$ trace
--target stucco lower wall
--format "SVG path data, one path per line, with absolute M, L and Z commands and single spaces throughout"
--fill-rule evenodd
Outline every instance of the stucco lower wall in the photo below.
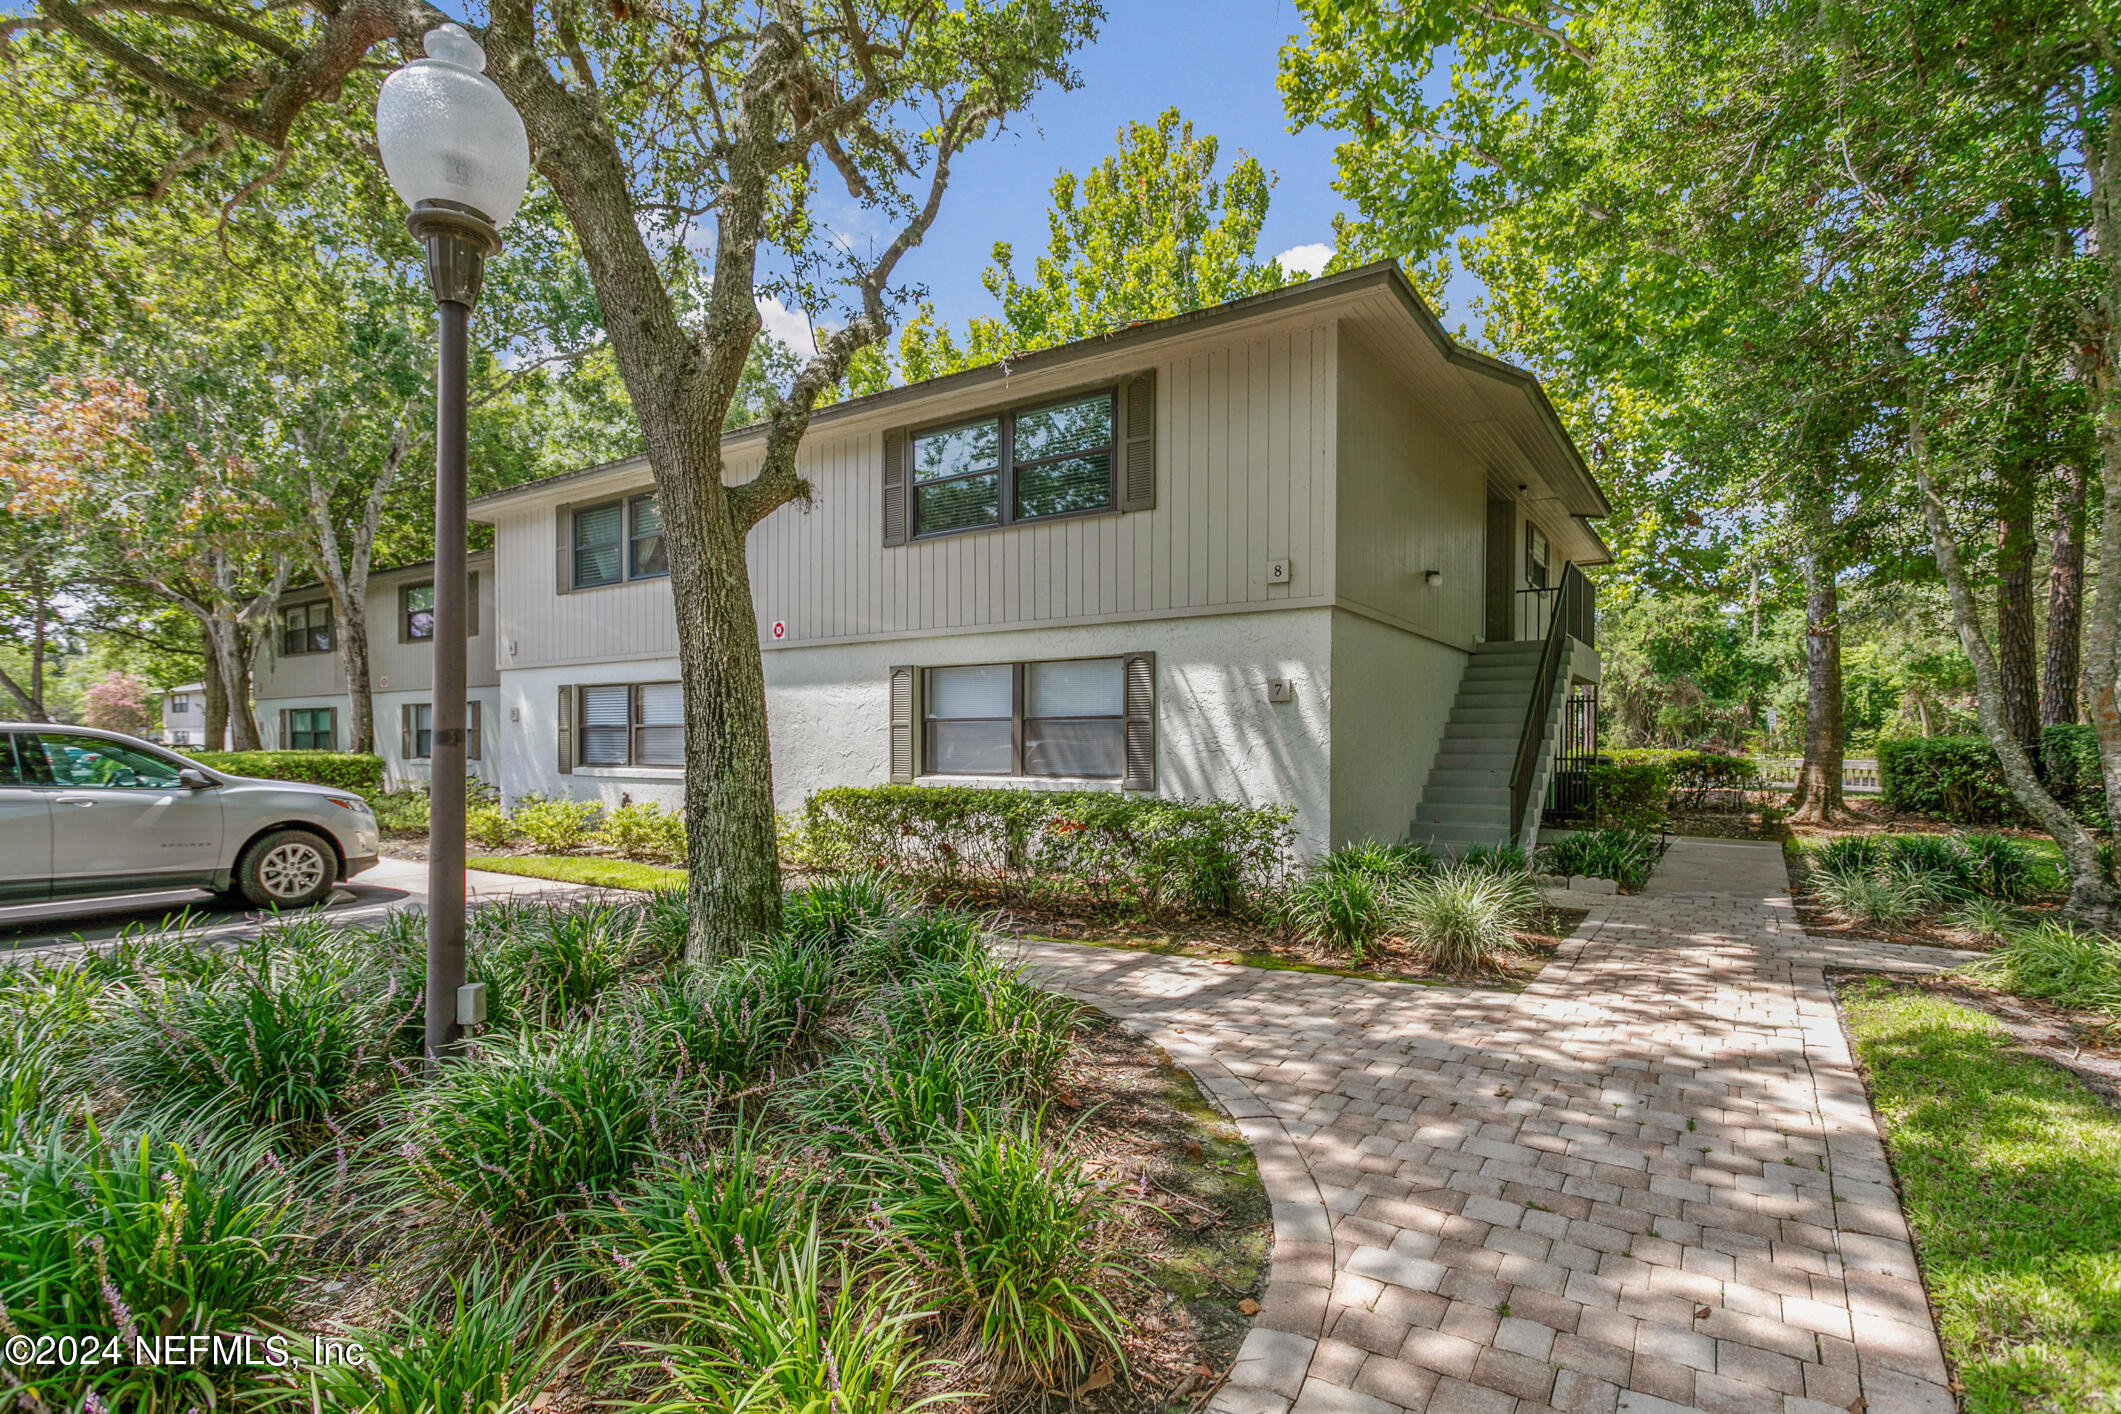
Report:
M 424 688 L 400 692 L 377 692 L 372 700 L 377 744 L 385 763 L 386 779 L 392 789 L 404 786 L 426 786 L 431 778 L 428 759 L 406 759 L 403 754 L 402 706 L 407 703 L 431 703 L 432 693 Z M 467 763 L 469 773 L 496 784 L 500 778 L 495 729 L 505 724 L 499 687 L 476 687 L 467 692 L 467 700 L 480 702 L 481 722 L 481 759 Z
M 1452 708 L 1470 654 L 1425 637 L 1343 610 L 1335 610 L 1332 625 L 1333 698 L 1331 716 L 1332 752 L 1330 834 L 1332 846 L 1368 839 L 1396 842 L 1406 837 Z
M 1321 848 L 1328 832 L 1332 611 L 1315 608 L 1152 621 L 949 635 L 769 651 L 764 656 L 777 809 L 794 810 L 814 791 L 828 786 L 880 784 L 888 780 L 889 672 L 896 665 L 936 666 L 1112 655 L 1143 650 L 1157 653 L 1157 788 L 1160 795 L 1295 806 L 1300 845 L 1309 853 Z M 565 684 L 675 680 L 675 659 L 654 659 L 583 667 L 504 670 L 493 748 L 502 790 L 510 800 L 533 791 L 616 803 L 623 797 L 680 805 L 683 774 L 677 770 L 581 768 L 563 777 L 556 764 L 557 690 Z M 1267 683 L 1276 677 L 1295 680 L 1294 701 L 1270 704 Z

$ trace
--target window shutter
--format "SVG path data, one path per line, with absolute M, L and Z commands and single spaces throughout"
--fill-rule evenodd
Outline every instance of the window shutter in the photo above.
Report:
M 890 745 L 889 778 L 892 783 L 911 784 L 915 776 L 915 731 L 917 719 L 916 667 L 902 666 L 892 668 L 890 674 Z
M 481 703 L 476 699 L 469 699 L 466 707 L 467 735 L 466 752 L 468 760 L 476 761 L 481 759 Z
M 557 769 L 560 774 L 571 774 L 574 766 L 575 687 L 569 685 L 558 687 Z
M 1155 787 L 1155 653 L 1136 653 L 1124 657 L 1124 701 L 1123 705 L 1124 767 L 1122 786 L 1125 790 L 1153 791 Z
M 887 546 L 903 545 L 907 541 L 908 518 L 908 500 L 907 435 L 902 429 L 885 432 L 883 439 L 884 463 L 882 482 L 883 505 L 882 510 L 883 544 Z
M 556 594 L 568 594 L 573 588 L 572 558 L 573 545 L 572 507 L 563 505 L 555 510 L 556 544 L 555 577 L 554 586 Z
M 279 748 L 283 750 L 291 749 L 290 709 L 281 709 L 278 714 L 278 732 Z
M 474 571 L 468 574 L 466 609 L 467 638 L 477 636 L 479 631 L 478 626 L 479 598 L 478 587 L 479 575 Z
M 413 706 L 409 703 L 402 703 L 400 709 L 401 742 L 400 749 L 400 759 L 401 763 L 413 760 Z
M 327 709 L 327 731 L 328 735 L 327 750 L 338 750 L 338 716 L 337 707 Z
M 1155 374 L 1151 369 L 1122 382 L 1118 396 L 1120 464 L 1116 480 L 1118 509 L 1124 512 L 1153 509 L 1155 503 L 1156 483 L 1154 450 Z

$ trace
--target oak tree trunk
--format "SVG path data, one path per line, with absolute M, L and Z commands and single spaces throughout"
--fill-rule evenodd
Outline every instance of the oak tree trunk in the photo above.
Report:
M 780 886 L 763 672 L 746 559 L 746 532 L 737 526 L 721 481 L 720 430 L 697 417 L 644 414 L 641 420 L 656 480 L 671 568 L 681 676 L 685 698 L 688 901 L 692 922 L 686 951 L 691 958 L 710 959 L 772 931 L 779 919 Z
M 1832 823 L 1849 818 L 1842 787 L 1844 750 L 1844 707 L 1836 565 L 1817 526 L 1812 541 L 1800 558 L 1806 589 L 1806 636 L 1807 698 L 1804 751 L 1797 784 L 1790 803 L 1794 819 L 1810 823 Z
M 2073 460 L 2060 467 L 2061 486 L 2057 493 L 2051 546 L 2046 619 L 2046 651 L 2041 698 L 2042 725 L 2067 725 L 2079 722 L 2079 686 L 2085 565 L 2084 533 L 2087 498 L 2087 479 L 2084 468 Z
M 217 655 L 214 651 L 212 637 L 202 625 L 202 660 L 205 706 L 203 741 L 205 749 L 218 752 L 226 745 L 228 726 L 228 695 Z
M 373 754 L 377 752 L 374 725 L 373 693 L 371 684 L 368 628 L 364 603 L 328 584 L 332 598 L 336 634 L 339 646 L 341 668 L 346 677 L 350 709 L 348 751 Z
M 2037 761 L 2040 723 L 2039 684 L 2033 586 L 2035 469 L 2028 458 L 2008 457 L 2001 468 L 2005 489 L 1997 527 L 1997 653 L 2001 714 L 2006 730 Z

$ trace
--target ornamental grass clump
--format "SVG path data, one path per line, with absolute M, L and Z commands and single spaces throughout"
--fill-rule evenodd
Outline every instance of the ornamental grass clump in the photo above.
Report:
M 931 1314 L 916 1305 L 914 1288 L 904 1277 L 872 1276 L 855 1265 L 841 1247 L 829 1261 L 814 1227 L 769 1264 L 720 1286 L 711 1295 L 682 1306 L 683 1340 L 639 1346 L 644 1359 L 628 1373 L 659 1385 L 650 1400 L 619 1407 L 681 1414 L 900 1414 L 923 1380 L 940 1370 L 940 1361 L 920 1356 L 915 1327 Z
M 638 1062 L 638 1037 L 620 1026 L 584 1023 L 568 1031 L 497 1037 L 481 1043 L 475 1053 L 446 1067 L 441 1077 L 414 1095 L 404 1115 L 382 1135 L 400 1187 L 452 1206 L 466 1219 L 503 1230 L 535 1224 L 627 1183 L 650 1154 L 664 1108 L 682 1105 L 686 1095 L 658 1093 L 664 1081 Z M 701 1107 L 689 1106 L 687 1123 L 695 1123 Z
M 1900 882 L 1923 911 L 1944 909 L 1977 893 L 1974 865 L 1969 855 L 1956 839 L 1935 835 L 1888 836 L 1885 855 L 1877 869 L 1881 876 Z
M 419 993 L 408 994 L 322 919 L 268 931 L 240 948 L 226 974 L 208 983 L 133 988 L 114 1020 L 99 1066 L 135 1105 L 192 1114 L 230 1104 L 250 1123 L 321 1128 L 364 1102 L 375 1085 L 405 1067 L 393 1052 L 392 1037 L 420 1011 Z
M 1819 871 L 1812 878 L 1813 891 L 1827 907 L 1847 918 L 1887 928 L 1903 926 L 1925 912 L 1926 900 L 1910 879 L 1880 867 L 1872 870 Z
M 1118 1353 L 1125 1325 L 1100 1287 L 1124 1270 L 1106 1242 L 1106 1223 L 1116 1196 L 1087 1178 L 1077 1158 L 1056 1156 L 1042 1143 L 1037 1121 L 1027 1116 L 1014 1123 L 972 1127 L 941 1136 L 927 1152 L 893 1156 L 880 1162 L 870 1183 L 885 1249 L 1004 1378 L 1026 1376 L 1050 1388 Z
M 784 1097 L 787 1109 L 799 1120 L 801 1138 L 827 1150 L 887 1152 L 924 1147 L 939 1133 L 997 1120 L 1014 1108 L 1021 1080 L 1004 1067 L 996 1050 L 979 1038 L 950 1038 L 888 1030 L 868 1035 L 813 1069 Z
M 1515 933 L 1529 924 L 1543 900 L 1528 875 L 1461 863 L 1438 870 L 1433 876 L 1415 882 L 1396 894 L 1392 909 L 1392 924 L 1434 970 L 1457 975 L 1495 974 L 1504 971 L 1508 960 L 1522 950 Z
M 659 945 L 644 929 L 645 913 L 639 904 L 534 902 L 484 909 L 474 929 L 471 973 L 489 985 L 489 1020 L 496 1025 L 561 1026 L 569 1016 L 586 1010 L 637 961 Z
M 92 1058 L 106 1040 L 100 1021 L 106 1009 L 106 981 L 75 965 L 51 966 L 34 962 L 0 970 L 0 1147 L 29 1147 L 52 1128 L 61 1126 L 88 1102 L 93 1076 Z
M 1620 888 L 1633 894 L 1645 885 L 1659 857 L 1659 837 L 1640 831 L 1615 827 L 1607 827 L 1569 835 L 1541 848 L 1539 857 L 1546 872 L 1558 875 L 1580 875 L 1614 880 Z
M 2069 924 L 2048 921 L 2011 932 L 1996 951 L 1959 969 L 1960 974 L 2013 994 L 2121 1017 L 2121 941 L 2102 934 L 2079 930 Z
M 1359 964 L 1370 946 L 1386 931 L 1390 911 L 1392 884 L 1374 874 L 1358 870 L 1333 872 L 1314 869 L 1307 877 L 1284 895 L 1278 911 L 1283 928 L 1305 942 L 1346 953 Z
M 120 1337 L 124 1360 L 96 1382 L 109 1408 L 127 1407 L 120 1395 L 142 1395 L 164 1374 L 132 1365 L 133 1338 L 257 1329 L 283 1314 L 306 1267 L 310 1234 L 326 1219 L 296 1196 L 311 1186 L 260 1138 L 236 1138 L 174 1123 L 104 1133 L 91 1122 L 74 1135 L 50 1134 L 34 1147 L 0 1151 L 0 1300 L 15 1332 L 28 1336 Z M 211 1389 L 171 1375 L 190 1390 L 188 1398 L 209 1405 Z
M 787 892 L 782 901 L 781 928 L 790 937 L 823 944 L 844 953 L 874 927 L 915 913 L 916 899 L 883 872 L 862 870 L 831 876 Z
M 954 1037 L 983 1044 L 1025 1095 L 1040 1095 L 1051 1086 L 1070 1048 L 1081 1009 L 1078 1004 L 1024 981 L 1021 967 L 1009 966 L 982 949 L 961 956 L 931 960 L 907 976 L 881 1006 L 886 1024 L 897 1034 Z
M 532 1407 L 591 1338 L 586 1331 L 568 1332 L 549 1272 L 532 1269 L 510 1284 L 492 1267 L 478 1263 L 464 1276 L 451 1278 L 447 1297 L 422 1303 L 387 1326 L 347 1332 L 362 1347 L 361 1363 L 325 1362 L 314 1367 L 320 1407 L 369 1414 L 512 1414 Z
M 645 1054 L 670 1073 L 692 1077 L 725 1093 L 746 1086 L 789 1050 L 811 1037 L 822 1023 L 832 999 L 833 961 L 823 947 L 779 938 L 722 965 L 684 967 L 628 998 L 627 1013 L 638 1020 Z
M 809 1184 L 780 1172 L 751 1137 L 739 1132 L 728 1146 L 704 1159 L 684 1158 L 667 1161 L 640 1176 L 631 1187 L 586 1205 L 578 1216 L 573 1266 L 595 1273 L 614 1294 L 637 1304 L 643 1315 L 661 1315 L 670 1303 L 696 1300 L 727 1282 L 756 1276 L 803 1237 L 814 1217 L 817 1196 Z
M 885 919 L 869 926 L 843 957 L 842 970 L 854 983 L 872 983 L 903 974 L 929 963 L 960 962 L 983 954 L 997 922 L 962 909 L 936 909 Z
M 1990 833 L 1964 835 L 1960 841 L 1967 854 L 1974 888 L 1983 897 L 2013 903 L 2026 901 L 2039 890 L 2042 872 L 2031 852 L 2017 840 Z
M 1330 851 L 1314 864 L 1313 873 L 1323 875 L 1364 874 L 1389 883 L 1429 873 L 1433 866 L 1432 858 L 1427 848 L 1409 843 L 1388 843 L 1366 840 Z

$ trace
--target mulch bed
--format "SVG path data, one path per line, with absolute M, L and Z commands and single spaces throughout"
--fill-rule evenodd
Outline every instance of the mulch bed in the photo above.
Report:
M 1289 937 L 1271 926 L 1240 920 L 1169 922 L 1093 915 L 1036 906 L 1012 906 L 998 916 L 996 931 L 1004 936 L 1081 943 L 1196 958 L 1221 964 L 1316 972 L 1429 985 L 1468 985 L 1515 990 L 1530 982 L 1587 915 L 1587 910 L 1548 907 L 1518 936 L 1523 952 L 1507 964 L 1504 977 L 1465 977 L 1440 973 L 1428 967 L 1405 942 L 1388 938 L 1369 948 L 1360 966 L 1344 954 Z
M 1209 1106 L 1192 1079 L 1163 1052 L 1099 1013 L 1078 1037 L 1076 1056 L 1057 1097 L 1054 1118 L 1078 1123 L 1072 1146 L 1093 1174 L 1119 1182 L 1134 1202 L 1115 1206 L 1113 1218 L 1125 1227 L 1116 1244 L 1143 1276 L 1109 1292 L 1131 1330 L 1124 1342 L 1124 1368 L 1100 1369 L 1073 1392 L 1075 1408 L 1105 1413 L 1190 1410 L 1205 1405 L 1235 1359 L 1265 1288 L 1273 1240 L 1271 1210 L 1251 1149 L 1233 1123 Z M 1044 1395 L 995 1396 L 986 1407 L 1014 1414 L 1048 1408 Z

